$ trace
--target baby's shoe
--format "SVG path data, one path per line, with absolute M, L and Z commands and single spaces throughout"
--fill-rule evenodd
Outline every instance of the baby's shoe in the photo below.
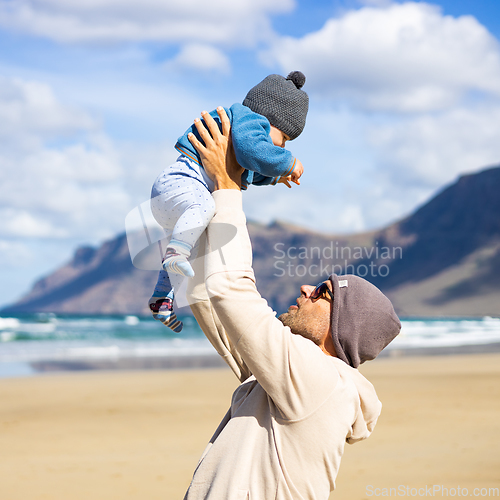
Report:
M 164 270 L 170 273 L 171 272 L 190 278 L 194 276 L 194 272 L 186 256 L 177 252 L 176 249 L 169 247 L 166 252 L 165 257 L 162 264 Z
M 176 333 L 180 333 L 183 327 L 183 323 L 178 319 L 173 309 L 174 293 L 172 289 L 167 295 L 161 295 L 155 292 L 149 301 L 149 307 L 155 319 L 162 322 L 166 326 L 173 330 Z

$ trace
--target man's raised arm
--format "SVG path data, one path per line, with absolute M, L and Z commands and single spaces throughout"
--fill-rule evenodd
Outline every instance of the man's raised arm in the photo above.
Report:
M 210 302 L 205 284 L 205 256 L 208 251 L 206 232 L 200 237 L 199 248 L 199 257 L 192 263 L 195 274 L 194 278 L 189 280 L 187 292 L 191 309 L 196 319 L 206 336 L 218 353 L 229 366 L 241 382 L 248 378 L 252 374 L 238 352 L 234 347 Z M 200 120 L 196 118 L 195 123 L 207 147 L 197 140 L 192 133 L 190 139 L 197 149 L 208 172 L 216 171 L 218 175 L 214 182 L 217 190 L 222 189 L 231 189 L 236 197 L 241 197 L 240 188 L 242 170 L 237 163 L 233 153 L 229 152 L 228 157 L 228 147 L 231 151 L 230 130 L 230 124 L 223 108 L 219 108 L 224 113 L 220 113 L 223 134 L 214 134 L 215 141 Z M 229 169 L 225 166 L 228 161 L 232 161 Z M 233 176 L 228 175 L 227 170 L 231 171 Z M 211 126 L 218 127 L 214 121 Z
M 331 391 L 331 383 L 338 375 L 325 354 L 311 341 L 291 333 L 290 329 L 282 324 L 257 290 L 252 265 L 252 249 L 242 205 L 240 186 L 241 170 L 231 152 L 227 118 L 223 109 L 219 114 L 222 124 L 222 135 L 214 119 L 207 114 L 202 113 L 207 129 L 203 123 L 197 120 L 196 125 L 205 146 L 192 139 L 193 144 L 199 151 L 206 171 L 214 180 L 217 187 L 213 194 L 216 206 L 215 215 L 208 227 L 208 251 L 205 261 L 205 283 L 211 303 L 233 349 L 234 356 L 239 356 L 266 392 L 280 409 L 284 418 L 297 418 L 313 407 L 317 407 Z M 313 365 L 331 375 L 319 380 L 309 366 Z M 315 391 L 309 390 L 312 385 L 316 387 Z

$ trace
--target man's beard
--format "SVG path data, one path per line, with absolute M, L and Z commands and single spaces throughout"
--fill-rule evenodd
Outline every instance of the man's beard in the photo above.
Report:
M 296 309 L 293 313 L 288 312 L 281 314 L 278 318 L 284 325 L 289 327 L 293 334 L 299 335 L 314 342 L 318 346 L 322 344 L 323 340 L 321 333 L 324 331 L 323 318 L 305 316 L 301 313 L 300 309 Z

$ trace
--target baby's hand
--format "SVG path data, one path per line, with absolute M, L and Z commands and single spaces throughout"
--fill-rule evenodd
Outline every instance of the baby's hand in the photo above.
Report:
M 289 188 L 293 187 L 290 185 L 291 179 L 292 181 L 291 176 L 283 176 L 285 177 L 280 177 L 277 182 L 278 183 L 282 183 L 284 184 Z
M 299 180 L 303 173 L 304 169 L 302 164 L 300 160 L 296 159 L 296 162 L 295 167 L 290 176 L 292 182 L 293 182 L 298 185 L 300 185 L 300 181 Z

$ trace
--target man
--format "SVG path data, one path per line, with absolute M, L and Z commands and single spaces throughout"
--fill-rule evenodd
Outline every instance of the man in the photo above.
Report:
M 184 500 L 210 499 L 223 500 L 256 499 L 327 499 L 333 489 L 345 443 L 354 443 L 371 435 L 382 407 L 373 387 L 356 369 L 359 364 L 374 357 L 399 333 L 400 323 L 389 300 L 373 285 L 356 276 L 332 276 L 318 286 L 302 286 L 296 303 L 278 318 L 257 291 L 251 263 L 252 251 L 243 211 L 240 188 L 241 168 L 237 165 L 230 144 L 229 122 L 223 110 L 219 114 L 222 124 L 222 134 L 209 114 L 201 113 L 209 132 L 198 119 L 196 124 L 205 146 L 192 136 L 190 140 L 201 155 L 204 167 L 214 179 L 216 212 L 207 230 L 204 268 L 198 261 L 198 282 L 194 282 L 190 291 L 193 312 L 208 338 L 234 371 L 242 383 L 234 393 L 230 408 L 211 439 L 197 466 Z

